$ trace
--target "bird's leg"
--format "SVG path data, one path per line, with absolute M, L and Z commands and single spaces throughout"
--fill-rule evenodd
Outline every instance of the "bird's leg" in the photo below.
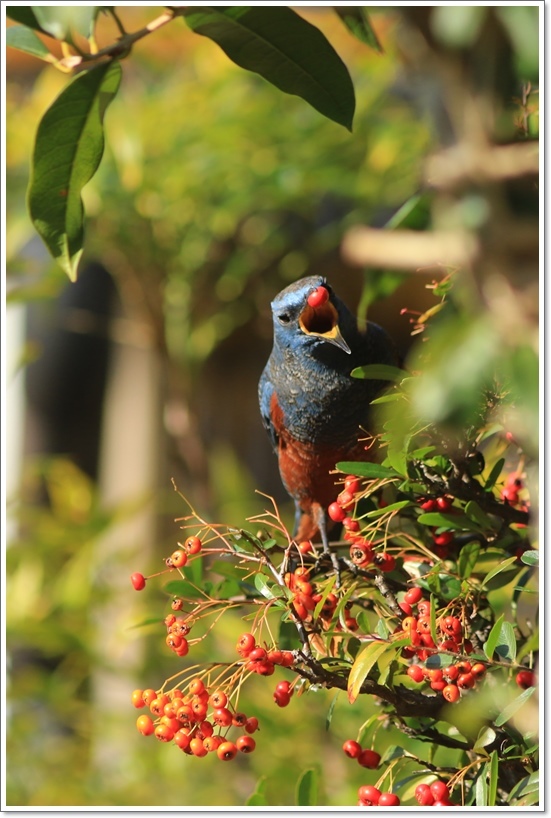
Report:
M 325 511 L 321 505 L 314 503 L 312 509 L 313 517 L 315 522 L 319 529 L 324 550 L 330 557 L 332 563 L 335 570 L 336 580 L 336 588 L 340 587 L 341 583 L 340 574 L 340 567 L 338 557 L 336 553 L 331 551 L 327 531 L 327 519 Z

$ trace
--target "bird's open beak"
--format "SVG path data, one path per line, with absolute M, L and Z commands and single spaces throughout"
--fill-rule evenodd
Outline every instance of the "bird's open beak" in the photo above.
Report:
M 300 316 L 299 323 L 301 330 L 308 335 L 314 335 L 338 347 L 348 354 L 352 353 L 350 348 L 341 333 L 338 324 L 338 314 L 332 302 L 328 301 L 320 307 L 313 308 L 307 305 Z

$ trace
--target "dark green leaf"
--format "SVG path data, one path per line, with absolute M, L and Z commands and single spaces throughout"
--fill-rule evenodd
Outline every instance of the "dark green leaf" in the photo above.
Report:
M 447 574 L 443 574 L 429 573 L 426 578 L 418 583 L 422 585 L 426 584 L 429 589 L 439 597 L 447 601 L 455 600 L 461 594 L 461 584 L 459 580 Z
M 535 792 L 539 793 L 540 779 L 539 770 L 525 777 L 514 786 L 509 795 L 511 804 L 513 804 L 513 799 L 522 799 L 524 795 Z
M 340 6 L 333 6 L 334 9 L 345 25 L 354 36 L 360 41 L 381 53 L 383 53 L 382 47 L 371 25 L 368 15 L 362 7 Z
M 26 26 L 15 25 L 6 29 L 6 45 L 32 55 L 49 62 L 55 63 L 56 59 L 50 52 L 43 42 L 31 29 Z
M 516 657 L 516 640 L 513 625 L 504 619 L 503 613 L 494 625 L 484 646 L 484 650 L 488 659 L 492 659 L 494 652 L 498 654 L 501 660 L 505 660 L 514 661 Z
M 337 469 L 343 473 L 373 479 L 395 478 L 398 476 L 394 470 L 375 463 L 351 462 L 345 461 L 336 464 Z
M 320 31 L 287 7 L 227 7 L 189 6 L 184 11 L 185 20 L 193 31 L 211 39 L 221 47 L 231 60 L 241 67 L 259 74 L 282 91 L 301 97 L 322 114 L 351 130 L 355 106 L 354 89 L 346 66 Z
M 429 512 L 420 515 L 417 521 L 421 524 L 433 527 L 440 527 L 455 530 L 471 530 L 478 531 L 479 527 L 475 525 L 463 514 L 448 514 L 437 512 Z
M 352 377 L 365 379 L 369 379 L 391 381 L 397 381 L 401 380 L 409 374 L 406 371 L 394 366 L 379 364 L 372 364 L 361 366 L 354 368 L 351 372 Z
M 498 728 L 503 725 L 517 713 L 534 693 L 536 689 L 535 687 L 531 687 L 524 691 L 508 705 L 503 710 L 499 716 L 493 721 Z
M 296 802 L 297 806 L 301 806 L 308 807 L 317 806 L 318 786 L 319 773 L 316 769 L 312 768 L 304 771 L 300 776 L 297 783 L 296 794 Z
M 43 31 L 36 17 L 32 7 L 28 6 L 6 6 L 6 16 L 18 23 L 29 27 L 36 30 Z
M 81 195 L 82 188 L 92 178 L 100 163 L 104 147 L 103 120 L 107 108 L 117 92 L 120 83 L 121 71 L 119 62 L 104 64 L 77 76 L 52 104 L 39 124 L 33 156 L 32 172 L 28 195 L 28 205 L 32 221 L 53 256 L 72 280 L 76 279 L 78 265 L 83 249 L 84 227 L 84 213 Z
M 493 488 L 501 473 L 505 462 L 505 458 L 500 458 L 493 466 L 487 479 L 484 487 L 487 492 Z
M 479 525 L 481 527 L 485 529 L 491 529 L 495 527 L 493 520 L 485 513 L 475 501 L 468 501 L 465 506 L 465 513 L 468 518 Z
M 410 500 L 403 500 L 388 505 L 382 508 L 378 509 L 368 512 L 365 516 L 368 518 L 375 518 L 383 515 L 386 513 L 392 512 L 413 505 Z
M 476 565 L 481 548 L 480 543 L 475 541 L 475 542 L 468 543 L 462 547 L 458 559 L 458 568 L 459 574 L 462 579 L 466 579 L 470 576 Z

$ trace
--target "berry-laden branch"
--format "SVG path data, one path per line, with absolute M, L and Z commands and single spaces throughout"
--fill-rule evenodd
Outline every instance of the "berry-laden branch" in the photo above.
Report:
M 141 572 L 131 575 L 135 589 L 142 591 L 153 576 L 170 575 L 165 589 L 171 609 L 163 623 L 165 646 L 181 658 L 193 655 L 194 646 L 215 632 L 222 616 L 240 614 L 248 619 L 248 629 L 237 639 L 236 652 L 203 666 L 191 664 L 157 687 L 134 691 L 133 703 L 148 710 L 137 719 L 138 731 L 179 747 L 187 756 L 214 756 L 225 762 L 256 749 L 255 733 L 263 717 L 242 704 L 252 678 L 283 672 L 295 678 L 278 680 L 273 693 L 275 706 L 288 707 L 296 690 L 303 696 L 320 689 L 345 691 L 351 703 L 360 696 L 376 699 L 378 716 L 400 735 L 457 753 L 458 773 L 432 763 L 417 774 L 439 776 L 436 781 L 422 781 L 415 791 L 416 802 L 422 806 L 454 803 L 451 794 L 465 806 L 475 798 L 476 782 L 494 754 L 498 764 L 501 799 L 537 766 L 537 745 L 520 735 L 511 748 L 505 724 L 495 725 L 502 712 L 484 713 L 488 739 L 482 742 L 445 729 L 453 704 L 475 698 L 488 681 L 511 692 L 511 713 L 515 695 L 531 697 L 536 683 L 537 633 L 527 625 L 521 630 L 495 616 L 487 594 L 491 581 L 517 582 L 518 594 L 528 587 L 532 566 L 500 549 L 500 542 L 521 541 L 526 532 L 507 523 L 509 505 L 529 504 L 520 470 L 506 476 L 500 502 L 494 497 L 491 509 L 502 514 L 498 521 L 478 515 L 481 527 L 487 518 L 493 529 L 478 533 L 494 542 L 491 553 L 456 530 L 471 499 L 449 493 L 453 483 L 448 477 L 443 485 L 432 478 L 419 487 L 420 475 L 434 475 L 431 463 L 416 472 L 415 487 L 402 479 L 370 480 L 347 474 L 328 513 L 343 525 L 342 537 L 330 545 L 331 554 L 314 541 L 295 541 L 287 530 L 276 506 L 248 520 L 258 533 L 207 522 L 189 505 L 189 513 L 178 520 L 186 536 L 165 562 L 164 570 L 146 578 Z M 395 781 L 400 765 L 425 764 L 410 753 L 396 754 L 369 792 L 362 787 L 358 802 L 364 806 L 399 804 L 398 795 L 383 788 L 388 775 Z M 362 727 L 357 740 L 347 739 L 345 753 L 366 768 L 384 767 L 378 752 L 361 744 Z M 446 470 L 478 496 L 482 485 L 465 479 L 460 460 Z M 193 583 L 195 561 L 206 559 L 207 581 Z M 223 581 L 215 580 L 218 560 L 223 567 Z

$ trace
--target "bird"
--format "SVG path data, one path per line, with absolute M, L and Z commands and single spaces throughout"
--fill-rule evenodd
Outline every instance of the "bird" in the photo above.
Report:
M 296 505 L 294 536 L 297 542 L 320 536 L 324 549 L 329 552 L 328 532 L 331 522 L 327 516 L 327 509 L 337 495 L 334 470 L 337 462 L 374 460 L 374 452 L 365 445 L 366 434 L 372 424 L 370 403 L 387 383 L 383 381 L 351 377 L 351 371 L 356 367 L 371 364 L 399 365 L 399 358 L 395 345 L 385 330 L 371 321 L 361 329 L 355 317 L 322 275 L 313 275 L 301 279 L 284 288 L 271 303 L 273 322 L 273 348 L 259 381 L 259 401 L 262 420 L 278 459 L 280 475 L 284 486 Z

